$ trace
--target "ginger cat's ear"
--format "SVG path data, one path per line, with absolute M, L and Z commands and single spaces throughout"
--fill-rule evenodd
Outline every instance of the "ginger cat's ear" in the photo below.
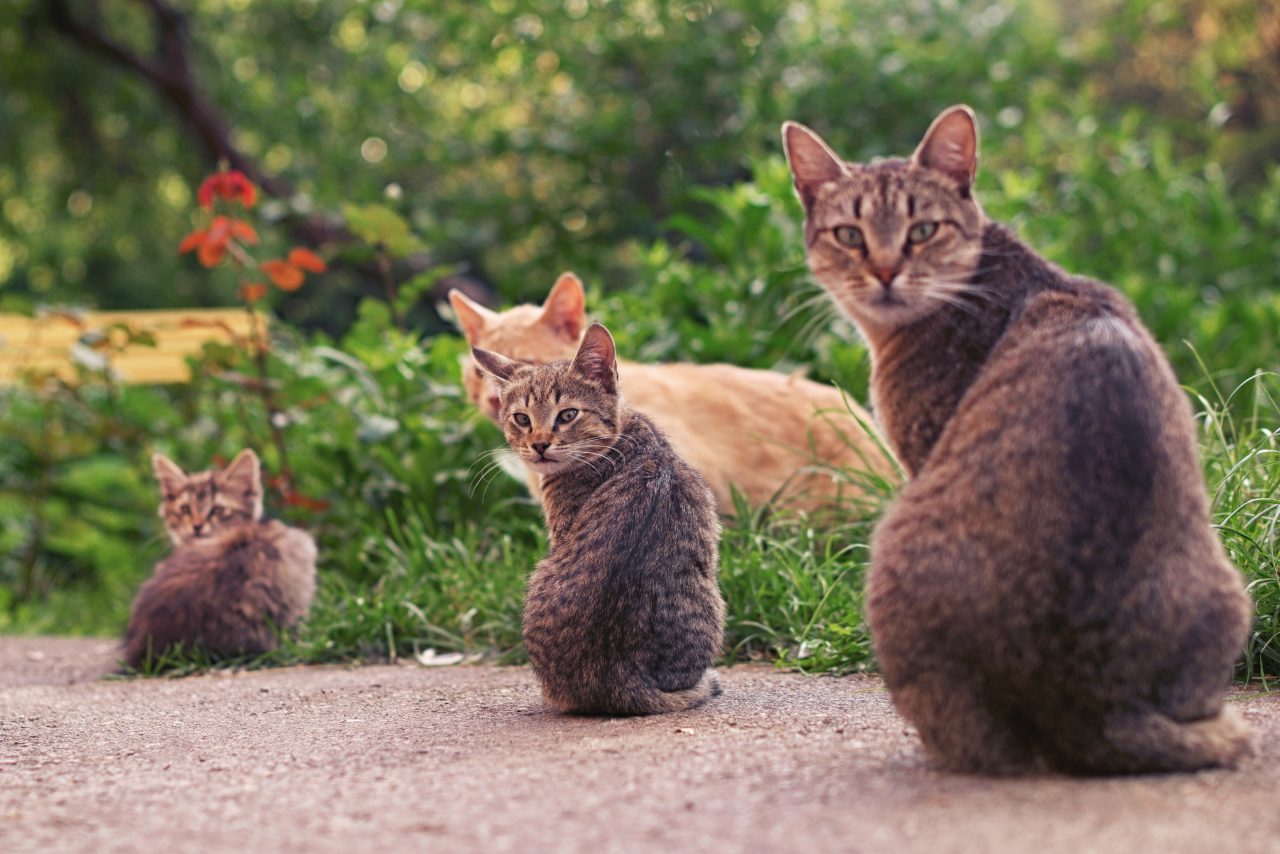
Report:
M 452 307 L 456 315 L 459 326 L 470 344 L 474 345 L 480 338 L 485 330 L 496 320 L 498 315 L 468 297 L 457 289 L 451 289 L 448 296 Z
M 976 119 L 971 109 L 964 105 L 957 105 L 946 110 L 935 119 L 913 156 L 912 161 L 917 165 L 938 171 L 955 181 L 964 196 L 968 196 L 976 174 L 978 163 L 978 132 Z
M 573 367 L 584 377 L 600 384 L 611 394 L 617 394 L 618 381 L 615 343 L 606 327 L 594 321 L 588 328 L 573 362 Z
M 166 498 L 176 496 L 185 488 L 187 481 L 187 475 L 181 468 L 163 454 L 154 453 L 151 460 L 153 471 L 163 493 Z
M 577 343 L 586 324 L 584 287 L 579 278 L 571 272 L 564 272 L 557 280 L 543 305 L 540 322 L 549 327 L 559 336 L 569 341 Z
M 519 366 L 523 363 L 489 351 L 478 348 L 472 348 L 472 356 L 476 363 L 484 372 L 492 377 L 500 384 L 506 384 Z
M 795 188 L 802 202 L 807 205 L 812 202 L 817 188 L 822 184 L 835 180 L 845 172 L 843 162 L 827 144 L 813 131 L 799 123 L 788 121 L 783 124 L 782 131 L 785 152 L 793 177 Z
M 221 471 L 216 476 L 216 480 L 220 487 L 230 493 L 241 496 L 253 504 L 256 518 L 261 515 L 262 503 L 262 490 L 259 458 L 252 449 L 246 448 L 237 454 L 235 458 Z

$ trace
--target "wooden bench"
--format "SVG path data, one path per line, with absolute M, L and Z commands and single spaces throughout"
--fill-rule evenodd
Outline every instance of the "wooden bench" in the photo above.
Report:
M 250 318 L 243 308 L 201 309 L 73 312 L 60 310 L 43 311 L 34 317 L 0 313 L 0 384 L 10 383 L 30 370 L 51 371 L 66 379 L 76 376 L 76 363 L 99 369 L 105 357 L 119 382 L 135 384 L 186 383 L 191 379 L 186 357 L 199 354 L 206 341 L 235 344 L 251 337 Z M 116 352 L 114 345 L 128 340 L 127 330 L 153 338 L 155 346 L 133 343 Z M 268 317 L 258 313 L 260 334 L 267 334 Z M 101 337 L 108 336 L 114 346 L 102 346 Z

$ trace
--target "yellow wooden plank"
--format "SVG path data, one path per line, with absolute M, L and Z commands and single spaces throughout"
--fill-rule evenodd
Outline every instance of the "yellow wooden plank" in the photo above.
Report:
M 183 309 L 101 312 L 86 312 L 77 316 L 79 324 L 56 312 L 33 317 L 0 313 L 0 382 L 10 382 L 25 369 L 56 370 L 61 377 L 75 376 L 69 349 L 85 332 L 124 322 L 139 331 L 148 331 L 156 340 L 156 347 L 135 346 L 113 356 L 112 365 L 122 382 L 141 384 L 187 382 L 191 379 L 185 358 L 200 352 L 205 342 L 214 341 L 230 343 L 250 337 L 251 320 L 243 309 Z M 268 315 L 258 313 L 259 330 L 265 334 L 271 324 Z

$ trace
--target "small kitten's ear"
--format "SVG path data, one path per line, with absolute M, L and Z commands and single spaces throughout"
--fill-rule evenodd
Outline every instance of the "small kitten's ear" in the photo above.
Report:
M 793 177 L 795 188 L 802 202 L 807 205 L 812 202 L 817 188 L 822 184 L 838 179 L 844 172 L 843 162 L 815 132 L 798 123 L 789 121 L 783 124 L 782 131 L 785 152 Z
M 564 272 L 557 280 L 544 303 L 540 321 L 551 328 L 556 334 L 569 341 L 577 343 L 586 324 L 585 307 L 585 295 L 582 283 L 572 272 Z
M 468 341 L 473 346 L 489 325 L 497 318 L 497 314 L 471 299 L 457 289 L 451 289 L 449 293 L 449 300 L 457 318 L 458 324 Z
M 601 384 L 609 394 L 617 394 L 618 381 L 615 343 L 606 327 L 594 321 L 587 329 L 573 363 L 574 368 L 586 378 Z
M 252 449 L 246 448 L 237 454 L 235 458 L 220 472 L 216 475 L 216 480 L 225 487 L 227 491 L 240 495 L 250 500 L 255 506 L 255 515 L 261 515 L 262 491 L 259 459 Z
M 968 196 L 976 174 L 978 162 L 978 133 L 975 115 L 970 108 L 964 105 L 957 105 L 946 110 L 934 120 L 913 156 L 913 162 L 920 166 L 942 172 L 957 183 L 964 196 Z
M 187 482 L 187 476 L 184 471 L 167 457 L 159 453 L 154 453 L 151 460 L 154 474 L 161 487 L 162 492 L 166 498 L 174 496 L 181 492 L 185 487 Z
M 481 369 L 501 384 L 505 384 L 511 377 L 519 366 L 523 363 L 489 351 L 478 348 L 472 348 L 472 357 Z

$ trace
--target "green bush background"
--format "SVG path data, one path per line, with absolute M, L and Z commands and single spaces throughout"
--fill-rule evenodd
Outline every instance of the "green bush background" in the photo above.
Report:
M 665 2 L 659 0 L 324 3 L 202 0 L 183 4 L 198 83 L 232 128 L 234 144 L 290 190 L 263 203 L 266 232 L 282 247 L 309 221 L 342 227 L 344 204 L 383 203 L 410 224 L 428 259 L 488 285 L 504 304 L 541 297 L 560 270 L 575 269 L 588 281 L 592 306 L 631 358 L 719 361 L 811 373 L 864 397 L 868 360 L 848 325 L 833 315 L 804 271 L 798 212 L 779 151 L 778 124 L 791 117 L 816 128 L 850 159 L 909 152 L 937 110 L 962 100 L 979 112 L 983 135 L 980 199 L 1053 261 L 1120 286 L 1161 340 L 1201 409 L 1208 474 L 1225 539 L 1260 601 L 1249 666 L 1274 671 L 1280 619 L 1271 432 L 1280 422 L 1270 395 L 1280 317 L 1280 168 L 1280 76 L 1274 3 L 1249 0 L 1090 0 L 1065 11 L 1048 0 Z M 290 420 L 285 432 L 303 493 L 328 503 L 327 510 L 272 509 L 315 530 L 324 544 L 322 597 L 310 625 L 284 655 L 318 660 L 431 646 L 517 653 L 520 586 L 543 544 L 537 512 L 513 481 L 480 478 L 476 461 L 502 437 L 467 408 L 456 383 L 460 341 L 427 291 L 398 325 L 366 270 L 373 250 L 359 241 L 326 246 L 335 268 L 297 293 L 272 295 L 279 317 L 271 366 Z M 193 224 L 194 189 L 213 164 L 154 88 L 65 38 L 42 1 L 17 0 L 0 7 L 0 310 L 32 312 L 50 304 L 119 308 L 233 304 L 236 284 L 224 270 L 210 274 L 173 250 Z M 258 402 L 235 382 L 238 354 L 213 351 L 198 382 L 175 388 L 116 387 L 94 376 L 50 394 L 18 386 L 0 390 L 0 630 L 111 634 L 121 629 L 132 593 L 164 550 L 146 460 L 158 448 L 194 468 L 253 443 L 275 468 Z M 850 512 L 840 524 L 746 513 L 726 531 L 723 571 L 734 653 L 842 670 L 868 661 L 857 596 L 871 514 Z M 142 55 L 153 45 L 143 4 L 106 0 L 102 32 Z M 91 3 L 66 2 L 71 14 L 88 21 Z

